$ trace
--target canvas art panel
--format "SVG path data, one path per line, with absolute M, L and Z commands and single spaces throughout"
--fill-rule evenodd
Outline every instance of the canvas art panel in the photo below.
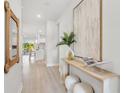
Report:
M 84 57 L 91 57 L 99 61 L 103 60 L 102 59 L 102 23 L 101 16 L 102 18 L 101 12 L 102 14 L 101 6 L 101 2 L 103 1 L 99 0 L 84 0 L 82 1 L 75 7 L 73 12 L 74 14 L 74 32 L 76 36 L 76 41 L 78 42 L 74 44 L 74 51 L 76 55 Z

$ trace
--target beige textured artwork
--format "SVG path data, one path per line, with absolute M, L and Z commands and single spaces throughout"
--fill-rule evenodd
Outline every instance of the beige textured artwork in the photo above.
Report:
M 101 28 L 100 21 L 100 9 L 101 1 L 99 0 L 83 0 L 81 3 L 74 8 L 74 32 L 76 35 L 76 39 L 77 43 L 75 43 L 74 47 L 74 51 L 76 55 L 86 57 L 92 57 L 97 60 L 100 61 L 101 59 L 102 53 L 101 48 L 102 48 L 100 43 L 102 43 L 101 40 L 101 35 L 100 28 L 101 30 L 100 26 Z

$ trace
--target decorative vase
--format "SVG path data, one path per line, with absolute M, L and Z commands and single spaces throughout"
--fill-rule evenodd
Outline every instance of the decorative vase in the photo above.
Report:
M 74 54 L 73 50 L 69 47 L 68 48 L 68 52 L 67 50 L 66 58 L 69 60 L 73 60 L 74 58 Z

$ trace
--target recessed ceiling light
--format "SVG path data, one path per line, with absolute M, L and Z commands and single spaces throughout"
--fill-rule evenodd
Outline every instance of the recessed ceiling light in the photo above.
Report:
M 41 15 L 39 14 L 37 14 L 37 18 L 41 18 Z

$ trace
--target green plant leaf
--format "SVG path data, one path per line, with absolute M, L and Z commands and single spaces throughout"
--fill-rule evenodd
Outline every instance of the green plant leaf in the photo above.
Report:
M 74 34 L 72 31 L 69 36 L 69 41 L 72 41 L 73 40 L 75 35 Z
M 67 38 L 68 38 L 68 33 L 64 32 L 64 37 Z
M 23 45 L 23 49 L 28 51 L 32 51 L 34 47 L 34 44 L 32 43 L 24 43 Z
M 63 45 L 67 44 L 66 43 L 62 41 L 60 42 L 55 46 Z
M 64 36 L 62 37 L 62 41 L 57 44 L 57 46 L 60 45 L 68 45 L 70 48 L 71 44 L 73 44 L 75 42 L 76 42 L 74 38 L 75 36 L 74 32 L 72 32 L 69 34 L 65 32 L 64 31 Z

